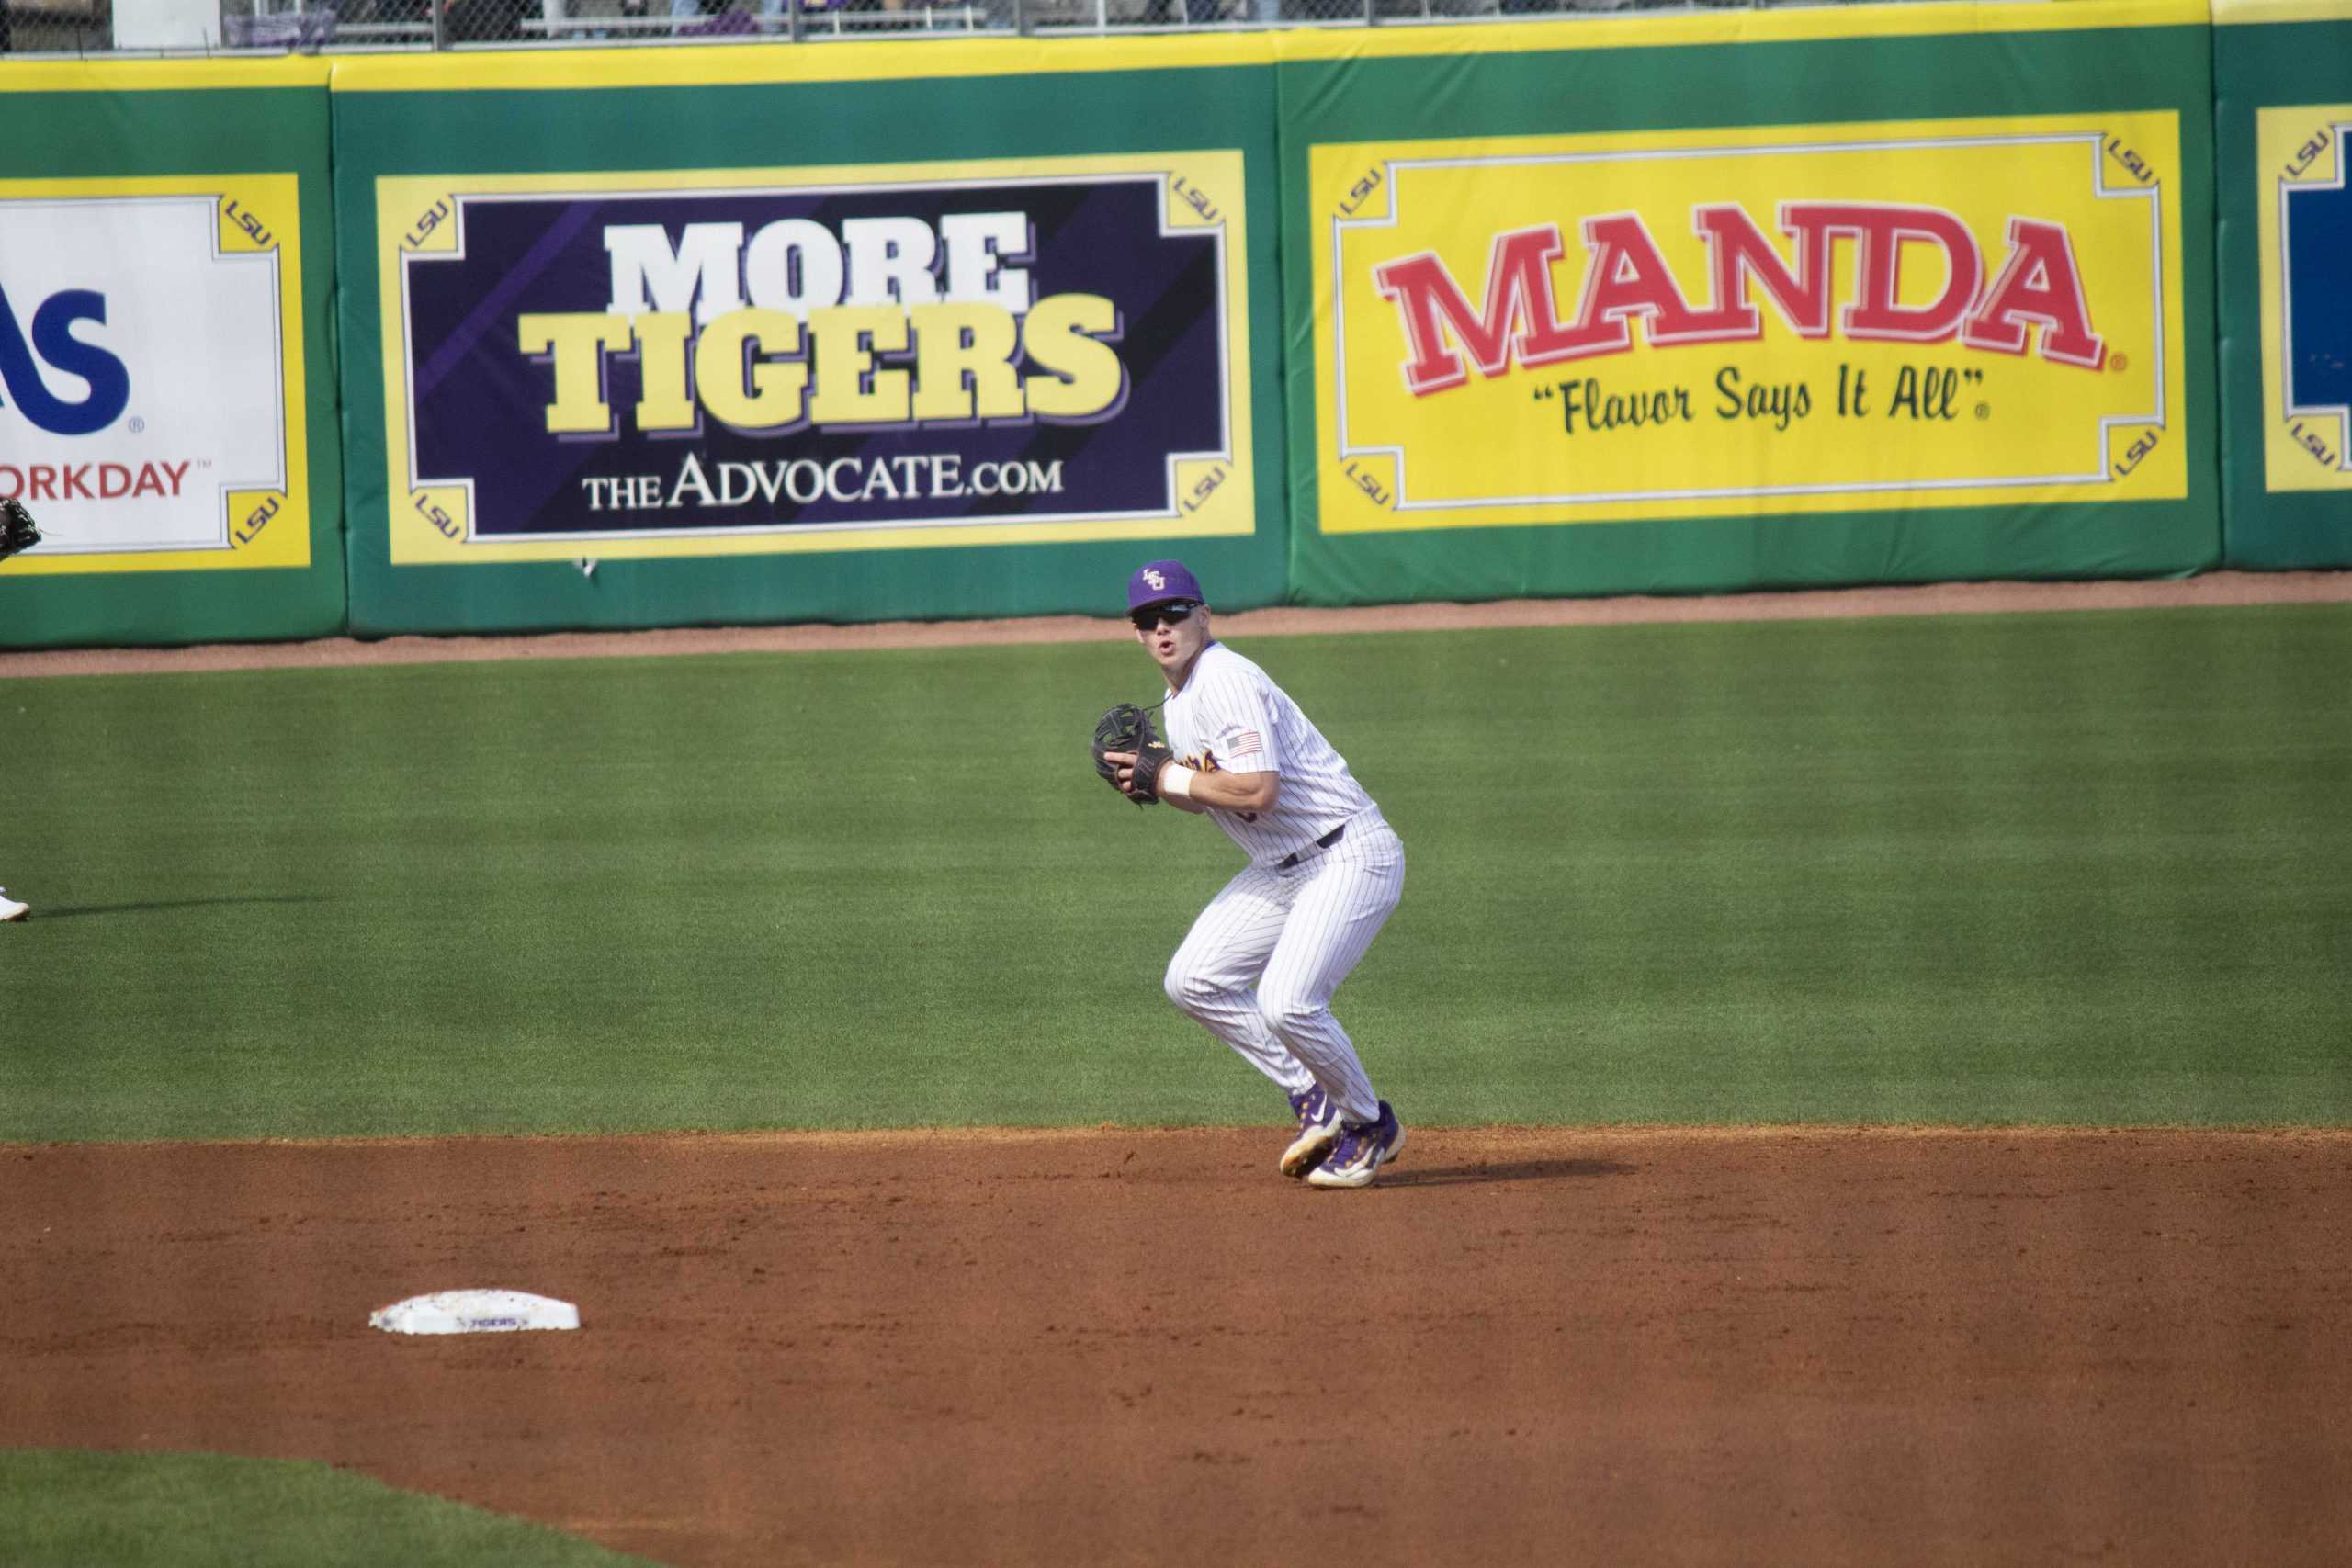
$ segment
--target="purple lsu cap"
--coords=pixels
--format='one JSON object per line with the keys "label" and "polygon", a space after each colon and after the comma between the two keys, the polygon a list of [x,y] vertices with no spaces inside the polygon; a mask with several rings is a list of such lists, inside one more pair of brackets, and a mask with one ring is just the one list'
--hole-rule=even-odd
{"label": "purple lsu cap", "polygon": [[1181,562],[1170,560],[1148,562],[1131,577],[1128,593],[1130,613],[1149,604],[1177,600],[1204,601],[1204,597],[1195,578]]}

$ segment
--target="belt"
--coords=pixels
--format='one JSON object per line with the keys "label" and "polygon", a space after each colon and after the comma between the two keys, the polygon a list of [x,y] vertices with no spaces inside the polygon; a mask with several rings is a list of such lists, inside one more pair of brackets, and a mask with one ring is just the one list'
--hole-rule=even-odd
{"label": "belt", "polygon": [[[1313,848],[1319,850],[1329,848],[1337,843],[1344,834],[1346,825],[1344,822],[1315,841]],[[1289,869],[1297,865],[1306,852],[1302,850],[1292,853],[1277,863],[1277,869]]]}

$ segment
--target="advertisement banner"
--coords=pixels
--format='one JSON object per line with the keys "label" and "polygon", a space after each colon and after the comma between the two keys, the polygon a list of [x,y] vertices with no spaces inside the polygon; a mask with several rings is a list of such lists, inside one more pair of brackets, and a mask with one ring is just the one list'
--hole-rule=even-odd
{"label": "advertisement banner", "polygon": [[1250,534],[1255,516],[1242,152],[1210,151],[770,169],[382,176],[374,185],[392,565],[730,556]]}
{"label": "advertisement banner", "polygon": [[10,569],[22,576],[309,567],[311,558],[301,246],[295,174],[239,174],[57,180],[0,180],[0,495],[22,497],[43,528],[45,543]]}
{"label": "advertisement banner", "polygon": [[2342,569],[2352,565],[2352,305],[2347,305],[2346,256],[2352,254],[2352,199],[2343,140],[2352,133],[2352,0],[2215,0],[2213,36],[2216,91],[2217,241],[2223,388],[2224,560],[2230,567],[2251,570]]}
{"label": "advertisement banner", "polygon": [[1307,155],[1317,384],[1317,527],[1325,534],[1799,513],[2178,499],[2187,494],[2179,118],[2168,111],[1317,144]]}
{"label": "advertisement banner", "polygon": [[2271,491],[2352,491],[2352,189],[2346,186],[2344,141],[2352,134],[2352,102],[2331,105],[2259,108],[2256,114],[2258,206],[2265,489]]}

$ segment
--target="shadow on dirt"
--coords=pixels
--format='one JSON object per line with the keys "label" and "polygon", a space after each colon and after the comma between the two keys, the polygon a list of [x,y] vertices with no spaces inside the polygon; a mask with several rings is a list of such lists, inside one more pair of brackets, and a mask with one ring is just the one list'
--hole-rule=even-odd
{"label": "shadow on dirt", "polygon": [[1433,1168],[1394,1167],[1382,1169],[1375,1181],[1379,1187],[1396,1187],[1568,1179],[1636,1174],[1640,1167],[1617,1161],[1592,1159],[1542,1159]]}

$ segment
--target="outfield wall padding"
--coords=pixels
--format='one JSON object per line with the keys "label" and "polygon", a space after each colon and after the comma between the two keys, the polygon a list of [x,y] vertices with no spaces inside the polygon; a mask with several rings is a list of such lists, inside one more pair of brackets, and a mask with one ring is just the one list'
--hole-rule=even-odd
{"label": "outfield wall padding", "polygon": [[361,634],[1116,612],[1139,561],[1181,552],[1226,604],[1276,604],[1286,589],[1272,39],[1258,38],[694,51],[343,62],[334,93],[354,630]]}
{"label": "outfield wall padding", "polygon": [[2217,561],[2220,525],[2213,432],[2210,36],[2200,6],[2089,5],[1770,12],[1506,30],[1476,53],[1440,52],[1440,40],[1374,32],[1282,63],[1288,321],[1289,365],[1295,594],[1312,603],[1724,590],[1995,577],[2100,577],[2194,572]]}
{"label": "outfield wall padding", "polygon": [[2343,141],[2352,134],[2352,3],[2336,0],[2226,0],[2216,7],[2215,60],[2223,444],[2228,505],[2224,544],[2227,565],[2248,569],[2352,568],[2352,193]]}
{"label": "outfield wall padding", "polygon": [[0,63],[0,494],[21,494],[48,536],[42,547],[0,565],[0,648],[288,638],[333,635],[345,626],[340,449],[329,312],[335,261],[329,193],[327,62],[292,60]]}
{"label": "outfield wall padding", "polygon": [[[30,486],[53,543],[0,569],[0,646],[1113,612],[1136,562],[1182,555],[1226,607],[1741,589],[2352,564],[2339,405],[2341,288],[2290,289],[2291,265],[2340,270],[2338,123],[2352,125],[2347,0],[2082,0],[2078,5],[1872,5],[1479,26],[1138,38],[0,65],[0,491]],[[177,228],[93,228],[68,207],[173,215]],[[200,307],[153,302],[195,279]]]}

